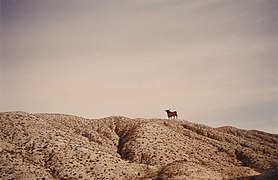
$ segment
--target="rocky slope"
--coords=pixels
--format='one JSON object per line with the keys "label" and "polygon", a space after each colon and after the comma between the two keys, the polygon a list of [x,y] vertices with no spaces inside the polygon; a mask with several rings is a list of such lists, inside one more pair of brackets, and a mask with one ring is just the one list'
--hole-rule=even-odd
{"label": "rocky slope", "polygon": [[110,117],[102,119],[86,119],[70,115],[54,114],[31,114],[23,112],[6,112],[0,114],[0,178],[5,179],[122,179],[249,179],[261,179],[265,178],[274,179],[278,177],[278,135],[257,131],[250,131],[227,127],[214,128],[181,120],[143,119],[131,119],[123,117]]}

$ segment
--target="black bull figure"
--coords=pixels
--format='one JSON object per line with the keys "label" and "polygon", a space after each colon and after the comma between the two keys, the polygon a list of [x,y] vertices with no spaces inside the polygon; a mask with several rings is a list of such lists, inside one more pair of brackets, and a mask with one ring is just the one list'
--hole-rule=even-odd
{"label": "black bull figure", "polygon": [[168,118],[168,119],[172,119],[172,117],[175,119],[179,118],[178,117],[177,111],[175,111],[171,112],[170,109],[168,110],[166,110]]}

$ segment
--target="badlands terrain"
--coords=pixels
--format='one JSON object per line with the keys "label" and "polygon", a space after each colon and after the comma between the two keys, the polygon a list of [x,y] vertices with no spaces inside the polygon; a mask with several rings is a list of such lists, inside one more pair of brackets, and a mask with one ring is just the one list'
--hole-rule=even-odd
{"label": "badlands terrain", "polygon": [[132,179],[142,180],[147,179],[238,179],[278,179],[278,135],[254,130],[243,130],[232,127],[226,127],[214,128],[181,120],[151,119],[131,119],[124,117],[116,116],[99,119],[87,119],[71,115],[57,114],[31,114],[24,112],[2,112],[0,116],[0,179],[123,179],[127,180]]}

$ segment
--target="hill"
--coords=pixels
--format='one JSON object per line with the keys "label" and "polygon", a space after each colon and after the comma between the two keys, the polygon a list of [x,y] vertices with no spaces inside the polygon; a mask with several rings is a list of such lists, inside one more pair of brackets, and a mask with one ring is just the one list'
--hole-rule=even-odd
{"label": "hill", "polygon": [[193,123],[183,120],[147,119],[131,119],[124,117],[116,116],[99,119],[87,119],[75,116],[62,114],[31,114],[24,112],[2,112],[0,116],[0,178],[5,179],[122,179],[250,179],[278,178],[278,135],[254,130],[245,130],[229,127],[214,128],[199,124]]}

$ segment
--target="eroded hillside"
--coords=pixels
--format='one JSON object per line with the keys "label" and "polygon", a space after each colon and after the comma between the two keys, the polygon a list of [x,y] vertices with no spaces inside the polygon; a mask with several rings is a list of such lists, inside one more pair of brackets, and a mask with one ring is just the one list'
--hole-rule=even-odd
{"label": "eroded hillside", "polygon": [[0,131],[0,173],[2,179],[43,179],[160,179],[231,179],[252,177],[260,179],[267,176],[273,178],[277,177],[278,153],[278,135],[257,131],[242,130],[231,127],[214,128],[181,120],[143,119],[131,119],[123,117],[110,117],[102,119],[86,119],[70,115],[54,114],[31,114],[23,112],[0,113],[1,120]]}

